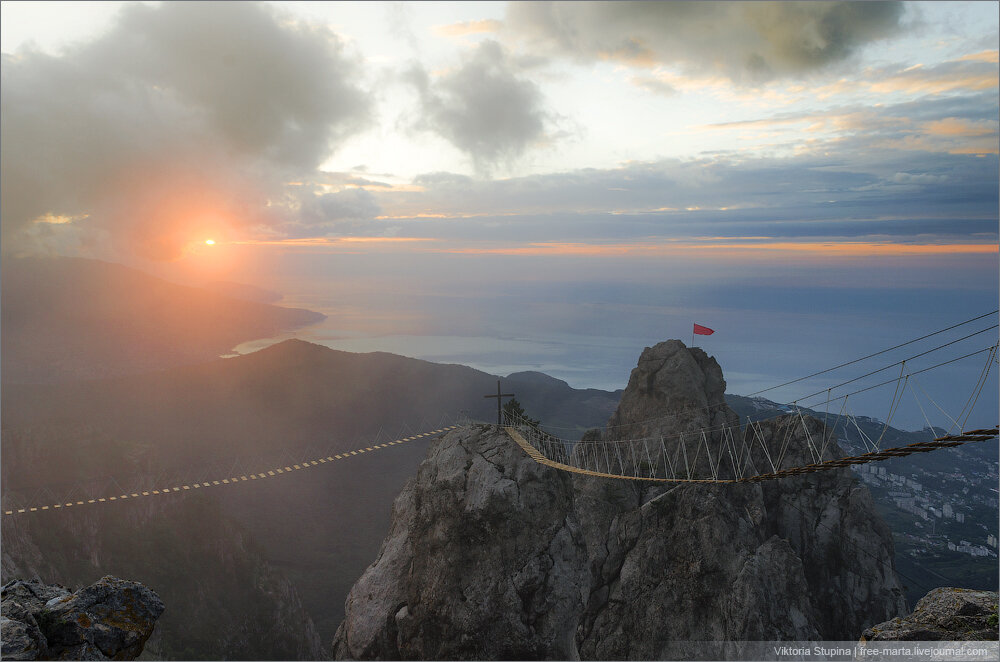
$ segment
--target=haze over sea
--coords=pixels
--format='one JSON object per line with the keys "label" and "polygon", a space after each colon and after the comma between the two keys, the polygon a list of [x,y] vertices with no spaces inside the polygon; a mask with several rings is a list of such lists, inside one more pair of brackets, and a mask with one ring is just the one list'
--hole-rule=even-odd
{"label": "haze over sea", "polygon": [[[715,335],[694,337],[695,344],[717,358],[724,369],[730,394],[748,394],[881,350],[993,310],[995,291],[990,279],[995,257],[980,258],[979,285],[946,277],[970,269],[969,259],[953,271],[897,268],[886,274],[887,258],[855,259],[818,269],[812,264],[778,260],[754,266],[699,263],[685,259],[499,256],[486,260],[454,255],[348,255],[337,260],[343,273],[329,274],[329,264],[318,262],[316,272],[308,270],[309,261],[298,252],[280,272],[295,271],[299,278],[282,283],[288,293],[280,305],[308,308],[328,315],[325,321],[278,337],[243,343],[235,351],[246,353],[292,336],[351,352],[385,351],[441,363],[460,363],[500,376],[527,369],[545,372],[578,388],[623,389],[642,347],[675,337],[690,345],[694,321],[715,329]],[[769,399],[787,402],[996,324],[996,315],[841,370],[764,394]],[[953,382],[954,388],[931,391],[943,407],[964,403],[981,370],[985,353],[932,372],[932,383]],[[995,341],[995,329],[908,364],[908,372],[987,347]],[[851,397],[852,413],[884,417],[892,396],[892,386]],[[916,430],[927,425],[918,405],[907,395],[893,421],[897,427]],[[997,416],[995,380],[984,390],[978,410],[984,426]],[[835,396],[898,376],[898,367],[836,392]],[[933,425],[948,423],[930,410]],[[814,397],[806,403],[823,405],[823,399]]]}

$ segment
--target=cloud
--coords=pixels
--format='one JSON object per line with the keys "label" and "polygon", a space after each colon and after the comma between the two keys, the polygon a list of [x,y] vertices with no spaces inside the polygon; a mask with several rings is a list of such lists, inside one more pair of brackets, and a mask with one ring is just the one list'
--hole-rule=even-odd
{"label": "cloud", "polygon": [[381,213],[381,209],[374,197],[368,190],[361,188],[354,188],[341,191],[313,195],[307,192],[301,199],[300,213],[295,216],[304,225],[299,232],[289,232],[286,227],[286,233],[292,236],[315,236],[314,233],[352,233],[360,227],[364,227],[366,221],[373,219]]}
{"label": "cloud", "polygon": [[338,37],[325,29],[294,24],[264,4],[221,2],[125,6],[113,27],[101,37],[54,56],[33,50],[3,55],[2,176],[3,247],[5,254],[23,249],[22,236],[35,232],[33,219],[49,214],[63,216],[90,215],[86,220],[68,225],[109,234],[121,249],[153,259],[175,259],[201,226],[246,230],[282,221],[267,205],[288,178],[317,167],[342,141],[366,125],[370,101],[358,82],[363,74],[357,61],[346,53]]}
{"label": "cloud", "polygon": [[432,30],[437,34],[450,37],[460,37],[475,34],[498,33],[503,25],[500,21],[493,19],[484,19],[482,20],[473,20],[443,25],[434,26]]}
{"label": "cloud", "polygon": [[[704,131],[734,131],[742,139],[764,136],[779,136],[787,141],[783,146],[793,148],[800,153],[829,151],[833,142],[838,143],[838,151],[849,154],[852,147],[858,155],[876,149],[907,151],[943,152],[957,154],[996,154],[999,123],[996,118],[997,98],[995,89],[987,91],[965,90],[963,94],[929,94],[907,102],[873,107],[869,102],[854,103],[816,111],[778,113],[767,117],[717,123],[698,127]],[[809,143],[801,140],[799,131],[822,138]]]}
{"label": "cloud", "polygon": [[518,75],[518,69],[498,42],[487,40],[478,44],[462,65],[435,78],[419,67],[412,68],[407,77],[419,94],[421,109],[415,128],[436,133],[471,157],[477,170],[488,172],[497,165],[512,162],[530,147],[547,139],[547,127],[553,117],[545,110],[543,96],[538,86],[530,80]]}
{"label": "cloud", "polygon": [[[447,173],[431,173],[417,178],[418,190],[373,192],[384,212],[380,222],[397,224],[402,235],[437,238],[475,249],[479,242],[523,242],[516,244],[668,244],[710,237],[719,245],[754,238],[780,243],[850,242],[923,245],[996,244],[998,162],[996,157],[886,148],[872,149],[866,136],[831,143],[827,150],[791,156],[750,158],[734,154],[721,154],[688,160],[672,159],[626,163],[617,168],[587,169],[493,180],[479,180]],[[951,105],[941,105],[940,111],[951,112]]]}
{"label": "cloud", "polygon": [[678,65],[695,73],[722,73],[735,81],[754,84],[778,77],[800,76],[842,61],[866,45],[897,33],[904,10],[902,3],[894,2],[511,2],[505,22],[513,33],[537,47],[581,61],[610,59],[640,66]]}
{"label": "cloud", "polygon": [[635,76],[630,78],[630,82],[634,85],[650,92],[664,96],[671,96],[675,95],[679,92],[676,87],[658,77],[648,76]]}

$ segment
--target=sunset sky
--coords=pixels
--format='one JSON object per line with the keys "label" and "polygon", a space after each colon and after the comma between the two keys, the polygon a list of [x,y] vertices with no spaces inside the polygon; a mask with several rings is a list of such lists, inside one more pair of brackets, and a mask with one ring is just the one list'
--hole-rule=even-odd
{"label": "sunset sky", "polygon": [[[287,302],[328,313],[328,322],[299,336],[351,351],[385,350],[440,361],[465,363],[497,373],[538,368],[580,387],[623,388],[642,346],[672,337],[688,342],[693,321],[717,330],[697,342],[722,363],[732,393],[748,393],[994,310],[998,294],[998,3],[950,2],[636,3],[351,3],[3,3],[2,236],[4,256],[50,252],[122,262],[183,283],[211,279],[245,282],[285,293]],[[940,377],[965,397],[982,363]],[[996,342],[995,331],[971,340],[967,352]],[[872,395],[861,413],[877,415],[885,403]],[[992,379],[987,419],[996,419],[996,379]],[[769,393],[790,401],[801,392]],[[911,410],[904,423],[921,426]]]}

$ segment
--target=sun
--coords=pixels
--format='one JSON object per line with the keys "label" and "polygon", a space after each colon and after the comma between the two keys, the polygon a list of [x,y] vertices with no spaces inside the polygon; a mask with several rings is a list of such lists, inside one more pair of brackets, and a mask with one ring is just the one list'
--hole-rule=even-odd
{"label": "sun", "polygon": [[216,242],[212,239],[206,239],[204,243],[210,246],[215,245]]}

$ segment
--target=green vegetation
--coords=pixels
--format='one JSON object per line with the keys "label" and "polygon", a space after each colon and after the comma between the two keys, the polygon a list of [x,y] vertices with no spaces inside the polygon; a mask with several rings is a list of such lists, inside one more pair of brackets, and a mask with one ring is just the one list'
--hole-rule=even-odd
{"label": "green vegetation", "polygon": [[516,398],[511,399],[503,405],[503,421],[507,424],[525,424],[537,430],[540,424],[539,420],[533,419],[527,416],[522,406]]}

